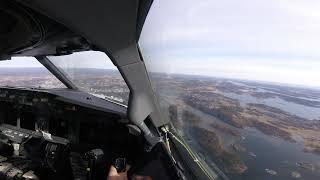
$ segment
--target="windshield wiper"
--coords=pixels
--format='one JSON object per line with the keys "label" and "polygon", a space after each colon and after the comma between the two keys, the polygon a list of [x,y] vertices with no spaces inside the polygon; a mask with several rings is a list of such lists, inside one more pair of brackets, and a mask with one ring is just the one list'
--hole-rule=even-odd
{"label": "windshield wiper", "polygon": [[5,85],[1,85],[0,87],[3,88],[10,88],[17,89],[18,88],[19,89],[24,88],[28,88],[30,87],[17,86]]}
{"label": "windshield wiper", "polygon": [[38,87],[31,87],[17,86],[4,85],[0,85],[1,88],[9,88],[18,89],[16,88],[21,89],[23,88],[24,89],[46,89],[40,86]]}
{"label": "windshield wiper", "polygon": [[127,105],[121,103],[115,100],[110,98],[107,96],[101,94],[89,93],[90,94],[97,97],[113,103],[127,108]]}
{"label": "windshield wiper", "polygon": [[12,88],[16,88],[13,86],[5,85],[1,85],[0,87]]}
{"label": "windshield wiper", "polygon": [[39,86],[37,87],[29,87],[27,88],[34,89],[46,89],[46,88]]}

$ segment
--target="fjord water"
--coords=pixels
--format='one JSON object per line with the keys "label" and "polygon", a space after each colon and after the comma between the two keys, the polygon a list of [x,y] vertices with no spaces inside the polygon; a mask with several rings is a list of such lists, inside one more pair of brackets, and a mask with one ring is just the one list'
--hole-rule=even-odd
{"label": "fjord water", "polygon": [[[301,122],[301,130],[306,126],[311,126],[300,121],[311,122],[318,121],[320,117],[319,97],[320,91],[305,89],[302,90],[290,87],[259,83],[250,86],[243,82],[235,80],[217,79],[187,76],[178,76],[178,77],[165,79],[159,78],[158,80],[162,87],[157,90],[164,97],[168,104],[175,104],[179,106],[181,111],[188,111],[195,115],[199,121],[192,122],[180,118],[183,123],[188,125],[182,130],[186,138],[191,145],[208,164],[215,163],[212,168],[217,166],[223,170],[221,163],[212,150],[201,147],[201,139],[195,137],[193,129],[196,126],[203,130],[215,133],[219,138],[224,149],[240,158],[248,168],[242,173],[236,173],[224,172],[230,179],[241,180],[254,179],[265,180],[274,179],[278,180],[295,179],[305,179],[316,180],[320,179],[320,155],[316,152],[305,152],[304,140],[299,140],[299,135],[293,133],[289,134],[297,140],[294,142],[278,135],[276,131],[270,133],[262,128],[246,126],[242,128],[235,127],[227,121],[220,118],[204,108],[200,106],[202,102],[194,102],[193,105],[182,100],[185,95],[189,93],[191,97],[197,94],[205,92],[206,97],[198,101],[210,101],[210,93],[216,97],[212,99],[221,99],[218,104],[210,103],[206,105],[214,107],[220,103],[230,101],[234,103],[239,103],[239,106],[252,108],[252,104],[257,105],[261,104],[266,106],[256,106],[269,113],[273,113],[274,126],[281,125],[282,122],[281,117],[284,113],[289,119],[285,120],[289,129],[290,123],[298,123],[298,129]],[[235,137],[222,129],[216,129],[211,126],[213,123],[239,133],[241,138]],[[304,163],[311,164],[314,169],[299,166],[299,163]],[[245,152],[235,150],[234,145],[238,145],[243,148]],[[170,88],[162,86],[167,83],[170,84]],[[263,118],[266,114],[259,114]],[[277,112],[280,113],[278,118]],[[198,99],[192,99],[194,101]]]}
{"label": "fjord water", "polygon": [[[257,155],[255,158],[248,156],[244,154],[239,154],[248,167],[248,169],[245,173],[240,176],[234,176],[234,179],[244,180],[245,179],[252,179],[267,180],[271,179],[278,180],[294,179],[291,175],[292,172],[298,172],[302,175],[300,179],[313,180],[318,180],[320,177],[319,171],[314,171],[310,170],[297,166],[296,162],[306,162],[316,164],[320,162],[320,156],[310,153],[303,152],[303,144],[295,143],[291,143],[278,138],[268,136],[254,129],[250,128],[243,131],[245,138],[247,139],[241,142],[241,145],[247,149],[253,152]],[[266,173],[265,169],[271,169],[277,172],[277,174],[273,175]]]}
{"label": "fjord water", "polygon": [[[303,168],[298,166],[297,163],[302,162],[307,162],[316,166],[320,166],[320,155],[311,153],[304,152],[304,147],[302,142],[289,142],[279,138],[264,134],[261,132],[253,128],[246,128],[241,130],[241,135],[246,138],[240,142],[241,146],[249,151],[254,153],[256,157],[249,156],[243,153],[237,153],[248,167],[248,170],[244,173],[240,175],[228,174],[229,178],[238,180],[251,179],[267,180],[272,179],[279,180],[300,178],[301,179],[316,180],[320,179],[320,174],[319,169],[313,170]],[[238,100],[241,104],[243,106],[250,103],[264,104],[269,106],[274,107],[308,120],[320,120],[320,108],[303,105],[293,102],[289,102],[277,97],[273,98],[260,98],[254,97],[248,94],[222,93],[224,96]],[[273,175],[266,173],[266,169],[273,169],[278,174]],[[302,177],[293,177],[292,172],[298,172]],[[319,103],[319,98],[310,99],[310,97],[309,100],[318,101]],[[225,136],[222,138],[229,138]],[[227,141],[229,140],[223,139]]]}

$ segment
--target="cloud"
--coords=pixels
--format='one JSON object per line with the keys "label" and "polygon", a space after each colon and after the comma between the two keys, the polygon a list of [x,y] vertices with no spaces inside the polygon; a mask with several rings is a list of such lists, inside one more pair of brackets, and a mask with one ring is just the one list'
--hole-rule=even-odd
{"label": "cloud", "polygon": [[[319,49],[320,35],[320,2],[313,0],[300,1],[296,0],[273,0],[265,1],[243,0],[239,1],[229,0],[220,1],[216,0],[202,0],[196,1],[188,0],[163,0],[155,1],[146,21],[140,41],[142,51],[148,64],[153,64],[152,70],[161,71],[179,72],[217,76],[223,76],[242,77],[248,79],[282,82],[297,84],[320,86],[319,73],[314,69],[320,69],[320,53]],[[249,75],[257,72],[259,68],[259,76],[254,77]],[[291,77],[296,77],[293,81]]]}

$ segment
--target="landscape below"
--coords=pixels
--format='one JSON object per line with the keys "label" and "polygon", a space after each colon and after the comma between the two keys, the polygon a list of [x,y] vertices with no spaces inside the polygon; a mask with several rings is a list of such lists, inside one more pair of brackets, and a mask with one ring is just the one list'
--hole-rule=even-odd
{"label": "landscape below", "polygon": [[[295,178],[310,179],[320,179],[320,114],[320,90],[267,83],[208,77],[181,75],[169,75],[154,73],[151,76],[164,109],[167,109],[173,124],[178,133],[186,139],[195,150],[199,152],[207,162],[212,162],[226,174],[235,179],[241,177],[254,178],[254,174],[263,172],[265,176],[260,179],[269,179],[271,175],[273,179]],[[75,76],[74,80],[81,90],[125,104],[128,102],[129,90],[118,72],[112,70],[82,69]],[[254,165],[269,164],[260,160],[265,154],[274,152],[255,152],[247,144],[255,146],[254,141],[250,141],[251,136],[263,136],[265,144],[278,142],[287,143],[302,150],[297,150],[300,160],[294,160],[288,167],[288,171],[280,172],[280,167],[283,162],[279,162],[279,167],[265,167],[261,170]],[[62,84],[47,72],[36,68],[22,69],[0,70],[0,86],[19,86],[30,86],[42,88],[65,88]],[[298,113],[295,107],[302,107]],[[250,132],[258,132],[253,134]]]}

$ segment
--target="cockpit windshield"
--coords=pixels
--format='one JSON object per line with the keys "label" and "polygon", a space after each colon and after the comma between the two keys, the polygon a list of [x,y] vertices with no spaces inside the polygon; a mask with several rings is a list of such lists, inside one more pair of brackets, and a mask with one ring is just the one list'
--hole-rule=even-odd
{"label": "cockpit windshield", "polygon": [[129,92],[130,92],[126,84],[121,75],[109,58],[105,53],[97,51],[85,51],[63,56],[49,56],[48,58],[52,63],[55,66],[78,88],[83,91],[87,92],[93,95],[124,105],[128,104]]}
{"label": "cockpit windshield", "polygon": [[[118,104],[126,106],[128,102],[129,94],[129,90],[121,75],[106,54],[98,51],[84,51],[62,56],[49,56],[48,59],[64,76],[80,90],[91,94],[100,98],[108,100]],[[9,60],[0,61],[0,86],[38,88],[45,89],[64,88],[68,88],[50,72],[34,57],[15,57]]]}
{"label": "cockpit windshield", "polygon": [[18,87],[39,88],[47,89],[60,88],[66,88],[62,82],[61,82],[54,76],[40,63],[35,58],[31,57],[15,57],[9,60],[0,61],[0,86]]}
{"label": "cockpit windshield", "polygon": [[201,1],[185,0],[163,0],[154,2],[147,18],[140,38],[139,45],[153,85],[164,111],[163,114],[168,114],[176,130],[202,159],[216,172],[222,171],[229,179],[257,179],[261,180],[276,179],[282,180],[298,178],[302,179],[317,180],[320,176],[320,54],[319,48],[320,16],[319,10],[320,2],[314,1],[285,1],[281,0],[261,1],[246,0],[242,1],[229,1],[205,0]]}

